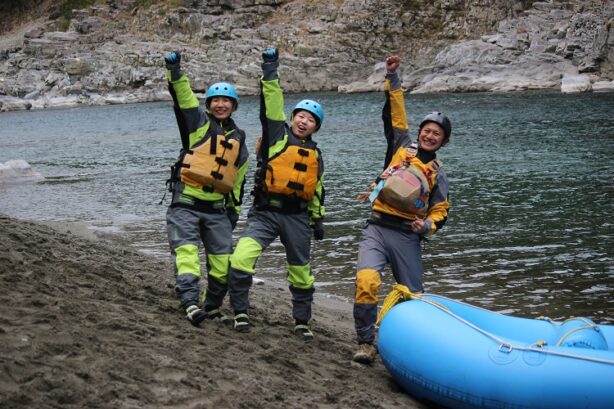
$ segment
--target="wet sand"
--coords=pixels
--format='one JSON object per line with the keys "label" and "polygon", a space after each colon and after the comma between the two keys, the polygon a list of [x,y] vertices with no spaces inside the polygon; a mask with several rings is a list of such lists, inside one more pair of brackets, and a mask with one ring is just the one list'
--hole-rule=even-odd
{"label": "wet sand", "polygon": [[[206,322],[203,328],[194,328],[183,318],[173,291],[173,278],[169,262],[128,250],[118,241],[64,224],[52,225],[19,221],[0,215],[0,300],[2,311],[0,318],[0,407],[5,408],[326,408],[420,408],[424,407],[400,390],[379,359],[369,367],[350,361],[355,348],[351,304],[316,292],[312,325],[316,340],[306,343],[293,336],[289,290],[285,285],[267,281],[254,287],[251,294],[253,329],[250,334],[241,334],[220,324]],[[226,299],[224,309],[229,314]]]}

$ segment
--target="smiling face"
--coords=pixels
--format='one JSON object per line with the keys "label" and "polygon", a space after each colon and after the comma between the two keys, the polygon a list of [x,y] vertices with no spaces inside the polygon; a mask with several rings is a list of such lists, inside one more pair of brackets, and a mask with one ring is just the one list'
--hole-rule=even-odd
{"label": "smiling face", "polygon": [[218,96],[211,98],[208,109],[211,114],[217,119],[221,121],[228,119],[231,115],[235,108],[235,103],[233,99],[227,97]]}
{"label": "smiling face", "polygon": [[445,133],[443,128],[438,124],[434,122],[428,122],[419,130],[418,139],[419,145],[422,150],[429,152],[434,152],[438,150],[441,146],[444,146],[447,141],[445,138]]}
{"label": "smiling face", "polygon": [[293,116],[291,128],[293,133],[296,137],[300,139],[304,139],[308,137],[316,131],[318,124],[315,116],[307,111],[303,110],[299,110]]}

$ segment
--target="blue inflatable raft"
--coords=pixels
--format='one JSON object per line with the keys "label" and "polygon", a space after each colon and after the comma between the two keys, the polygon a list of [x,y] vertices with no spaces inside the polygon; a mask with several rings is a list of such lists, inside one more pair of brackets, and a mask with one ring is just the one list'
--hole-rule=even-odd
{"label": "blue inflatable raft", "polygon": [[576,318],[561,322],[544,319],[528,319],[504,315],[435,295],[423,295],[395,305],[385,315],[380,326],[378,338],[378,349],[383,362],[396,381],[415,398],[449,408],[536,408],[543,409],[582,408],[614,408],[614,325],[597,325],[586,318]]}

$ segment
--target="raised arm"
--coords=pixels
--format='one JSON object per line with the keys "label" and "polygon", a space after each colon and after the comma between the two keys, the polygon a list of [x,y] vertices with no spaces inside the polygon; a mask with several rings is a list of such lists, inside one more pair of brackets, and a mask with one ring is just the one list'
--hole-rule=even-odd
{"label": "raised arm", "polygon": [[263,140],[264,146],[271,146],[284,137],[285,133],[285,123],[286,117],[284,111],[284,101],[283,92],[280,86],[279,75],[277,71],[279,64],[279,54],[276,48],[266,49],[262,54],[263,61],[262,65],[261,92],[260,118],[263,130]]}
{"label": "raised arm", "polygon": [[191,142],[197,138],[198,131],[208,119],[206,115],[199,109],[199,102],[192,90],[187,76],[181,70],[181,55],[179,51],[174,51],[169,53],[165,56],[166,70],[169,91],[174,100],[174,108],[182,138],[182,144],[185,150],[191,145]]}
{"label": "raised arm", "polygon": [[386,58],[385,62],[387,71],[385,84],[386,100],[382,114],[382,118],[384,125],[384,131],[387,142],[387,150],[384,165],[384,170],[388,167],[395,152],[401,147],[411,145],[411,140],[409,133],[405,106],[404,95],[397,71],[401,62],[400,56],[394,55]]}

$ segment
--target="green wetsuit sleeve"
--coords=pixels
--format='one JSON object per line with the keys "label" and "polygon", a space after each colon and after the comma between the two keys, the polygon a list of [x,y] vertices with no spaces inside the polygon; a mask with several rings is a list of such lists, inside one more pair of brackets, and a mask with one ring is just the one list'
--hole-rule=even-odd
{"label": "green wetsuit sleeve", "polygon": [[199,108],[199,102],[197,98],[193,92],[190,85],[188,77],[184,74],[178,79],[174,81],[171,80],[171,74],[170,70],[167,70],[167,78],[173,89],[177,97],[177,101],[179,105],[180,109]]}
{"label": "green wetsuit sleeve", "polygon": [[324,204],[325,192],[323,181],[323,178],[320,178],[317,183],[316,188],[316,192],[314,196],[308,205],[308,211],[311,219],[319,219],[325,217],[325,208]]}
{"label": "green wetsuit sleeve", "polygon": [[308,204],[308,211],[311,219],[319,219],[325,217],[325,199],[324,176],[324,165],[322,156],[319,150],[317,150],[318,156],[318,180],[316,186],[316,191],[314,196]]}
{"label": "green wetsuit sleeve", "polygon": [[273,145],[278,141],[284,138],[285,134],[285,123],[286,117],[284,111],[284,99],[283,92],[279,83],[279,78],[267,81],[261,79],[261,89],[263,98],[261,100],[264,105],[266,121],[267,122],[262,124],[263,128],[268,130],[268,143],[269,147]]}
{"label": "green wetsuit sleeve", "polygon": [[249,166],[249,162],[248,160],[249,154],[245,145],[244,140],[241,146],[241,150],[239,160],[239,167],[234,185],[228,200],[227,206],[234,207],[237,213],[239,213],[241,208],[244,193],[245,177]]}
{"label": "green wetsuit sleeve", "polygon": [[200,105],[198,100],[191,88],[188,77],[184,74],[174,81],[171,80],[171,73],[168,69],[166,73],[171,88],[175,95],[175,100],[181,113],[185,126],[189,135],[189,145],[190,147],[200,140],[204,135],[207,129],[208,118],[206,114],[200,109]]}

